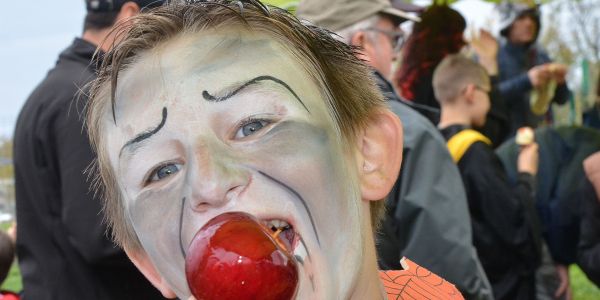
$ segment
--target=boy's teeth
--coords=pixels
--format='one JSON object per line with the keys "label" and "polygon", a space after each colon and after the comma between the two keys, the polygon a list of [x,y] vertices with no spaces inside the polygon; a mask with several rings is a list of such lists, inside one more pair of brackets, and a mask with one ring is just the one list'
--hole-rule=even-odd
{"label": "boy's teeth", "polygon": [[282,229],[289,227],[289,224],[286,222],[282,220],[270,220],[268,223],[268,227],[271,228],[277,228],[275,229],[284,228]]}

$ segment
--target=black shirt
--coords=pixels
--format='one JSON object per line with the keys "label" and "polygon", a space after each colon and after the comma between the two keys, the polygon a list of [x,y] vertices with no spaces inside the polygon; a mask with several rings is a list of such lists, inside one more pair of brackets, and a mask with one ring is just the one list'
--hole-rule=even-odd
{"label": "black shirt", "polygon": [[[488,145],[479,141],[472,144],[459,161],[458,165],[466,192],[472,227],[474,245],[477,250],[480,260],[491,284],[496,299],[535,299],[535,271],[539,264],[540,258],[541,241],[539,224],[534,206],[534,179],[532,175],[525,173],[520,173],[516,187],[510,186],[506,173],[499,159]],[[468,127],[460,125],[453,125],[441,130],[442,135],[447,140]]]}
{"label": "black shirt", "polygon": [[32,93],[26,102],[19,116],[14,136],[14,157],[18,230],[17,239],[17,253],[22,276],[25,300],[54,299],[163,299],[160,295],[137,270],[122,251],[107,238],[106,229],[102,222],[101,203],[90,189],[90,184],[84,171],[94,158],[81,117],[87,100],[84,93],[78,96],[79,90],[95,77],[95,64],[91,61],[96,46],[81,39],[75,39],[71,46],[61,53],[56,65]]}

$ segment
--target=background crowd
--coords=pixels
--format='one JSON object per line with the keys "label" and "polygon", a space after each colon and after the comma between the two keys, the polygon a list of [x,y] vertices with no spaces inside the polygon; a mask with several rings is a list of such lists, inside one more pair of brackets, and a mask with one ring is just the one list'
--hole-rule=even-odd
{"label": "background crowd", "polygon": [[[495,8],[499,18],[497,32],[479,30],[466,37],[467,21],[459,12],[442,3],[426,7],[390,0],[303,0],[289,6],[298,17],[329,30],[344,42],[361,49],[356,58],[364,60],[372,69],[373,78],[404,125],[403,163],[399,179],[386,203],[386,216],[378,235],[379,267],[384,270],[400,269],[400,258],[405,256],[455,284],[467,299],[570,299],[569,265],[578,265],[595,285],[600,285],[600,100],[600,79],[596,90],[597,102],[582,116],[585,126],[560,126],[553,106],[572,104],[574,96],[567,79],[568,66],[554,61],[538,41],[543,24],[538,6],[531,2],[502,2]],[[16,241],[0,237],[0,253],[4,245],[16,250],[23,281],[22,299],[157,299],[161,298],[112,242],[102,222],[101,205],[84,172],[94,158],[85,132],[81,130],[86,98],[86,84],[94,78],[97,64],[115,39],[111,30],[114,24],[162,3],[158,1],[88,1],[83,33],[59,57],[56,65],[33,92],[22,109],[14,134],[14,156],[18,229]],[[525,146],[515,140],[516,131],[525,126],[535,129],[535,140]],[[11,251],[0,264],[0,279],[5,278],[12,260]]]}

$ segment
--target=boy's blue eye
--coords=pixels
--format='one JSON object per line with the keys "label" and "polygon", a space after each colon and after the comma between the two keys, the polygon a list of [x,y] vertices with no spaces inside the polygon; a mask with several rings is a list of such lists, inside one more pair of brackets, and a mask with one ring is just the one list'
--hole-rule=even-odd
{"label": "boy's blue eye", "polygon": [[267,125],[268,125],[268,122],[264,120],[253,120],[242,125],[236,133],[235,137],[237,138],[241,138],[249,136],[257,132]]}
{"label": "boy's blue eye", "polygon": [[181,169],[181,164],[170,163],[165,165],[161,166],[154,170],[152,176],[149,181],[152,182],[161,180],[176,173]]}

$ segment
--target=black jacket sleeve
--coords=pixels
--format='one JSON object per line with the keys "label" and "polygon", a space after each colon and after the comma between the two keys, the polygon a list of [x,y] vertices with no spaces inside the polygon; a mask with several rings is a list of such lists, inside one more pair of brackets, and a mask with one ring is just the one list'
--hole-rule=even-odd
{"label": "black jacket sleeve", "polygon": [[578,264],[591,281],[600,286],[600,202],[597,198],[594,188],[587,179],[580,191],[583,199],[582,212],[582,217],[580,225],[580,237],[578,247]]}
{"label": "black jacket sleeve", "polygon": [[88,263],[124,263],[122,251],[115,246],[108,236],[106,227],[103,222],[102,205],[99,197],[95,197],[91,187],[91,180],[88,180],[88,175],[85,171],[95,157],[88,140],[87,133],[83,127],[83,103],[75,100],[69,105],[64,105],[54,122],[56,157],[60,174],[62,202],[61,209],[61,220],[68,235],[67,239]]}

